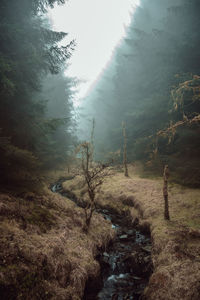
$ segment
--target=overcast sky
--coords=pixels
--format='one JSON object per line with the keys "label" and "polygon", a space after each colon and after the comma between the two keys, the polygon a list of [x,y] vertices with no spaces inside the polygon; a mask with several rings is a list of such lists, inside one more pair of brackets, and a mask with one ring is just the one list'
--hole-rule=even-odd
{"label": "overcast sky", "polygon": [[53,22],[54,29],[60,31],[68,32],[69,36],[68,39],[75,39],[77,44],[76,48],[70,61],[70,66],[67,72],[67,75],[74,76],[84,81],[79,87],[80,91],[77,97],[83,97],[104,67],[112,55],[112,51],[124,34],[124,25],[128,25],[130,21],[130,13],[140,0],[71,0],[63,6],[56,6],[50,10],[49,15]]}

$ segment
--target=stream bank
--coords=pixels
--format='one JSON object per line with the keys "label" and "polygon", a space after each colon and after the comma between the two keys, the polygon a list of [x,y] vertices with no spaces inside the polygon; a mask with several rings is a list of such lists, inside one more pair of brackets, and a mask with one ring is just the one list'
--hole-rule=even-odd
{"label": "stream bank", "polygon": [[36,300],[41,299],[46,300],[50,299],[59,300],[79,300],[83,298],[85,283],[89,277],[94,277],[99,275],[100,266],[94,258],[98,253],[98,248],[105,248],[109,241],[114,238],[114,232],[109,221],[104,221],[103,216],[96,213],[92,219],[90,231],[87,235],[82,230],[84,223],[84,211],[71,201],[63,197],[58,193],[53,193],[45,186],[43,191],[39,194],[28,192],[21,195],[11,194],[10,192],[4,193],[0,193],[0,260],[0,300],[18,300],[27,299]]}
{"label": "stream bank", "polygon": [[[151,251],[151,242],[150,235],[142,233],[137,226],[133,226],[130,217],[126,214],[117,212],[112,209],[106,209],[102,207],[98,207],[97,212],[103,215],[104,219],[111,221],[112,227],[116,232],[116,238],[110,243],[106,249],[101,249],[96,257],[101,267],[100,275],[96,278],[89,278],[86,284],[83,300],[122,300],[126,299],[133,300],[137,300],[142,299],[143,292],[148,283],[149,278],[152,272]],[[62,185],[63,180],[61,180],[52,186],[51,190],[69,198],[79,206],[84,207],[84,202],[77,198],[75,194],[71,191],[63,190]]]}
{"label": "stream bank", "polygon": [[142,234],[138,229],[134,228],[130,222],[130,219],[125,216],[117,214],[117,215],[105,209],[98,209],[99,213],[103,214],[104,217],[112,222],[112,226],[116,231],[116,237],[107,248],[107,249],[101,252],[97,258],[101,266],[101,275],[97,285],[97,280],[89,280],[86,286],[84,300],[102,300],[107,299],[124,300],[122,299],[136,300],[141,299],[144,289],[147,285],[149,277],[152,271],[151,254],[151,245],[150,236]]}
{"label": "stream bank", "polygon": [[[117,168],[112,170],[112,174],[105,181],[96,195],[96,202],[99,207],[106,208],[110,211],[122,212],[126,215],[130,215],[131,220],[134,225],[137,224],[141,231],[151,232],[153,273],[150,277],[149,283],[144,292],[144,298],[150,300],[180,300],[200,300],[200,217],[199,213],[200,209],[200,203],[199,198],[200,190],[187,188],[175,184],[170,182],[169,187],[169,201],[170,221],[164,220],[163,215],[164,207],[162,191],[163,182],[162,178],[153,179],[141,178],[134,166],[129,165],[129,177],[127,178]],[[84,196],[87,201],[87,194],[85,190],[81,176],[76,176],[74,179],[63,183],[63,188],[67,191],[73,192],[78,199]]]}

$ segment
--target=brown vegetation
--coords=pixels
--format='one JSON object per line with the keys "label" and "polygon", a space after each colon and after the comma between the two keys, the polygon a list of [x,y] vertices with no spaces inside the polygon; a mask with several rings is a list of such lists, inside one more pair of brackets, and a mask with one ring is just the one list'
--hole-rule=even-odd
{"label": "brown vegetation", "polygon": [[[82,172],[84,180],[84,186],[86,186],[86,189],[89,197],[84,208],[85,214],[85,224],[84,228],[85,232],[88,232],[93,214],[96,208],[95,198],[96,196],[96,192],[97,188],[101,186],[103,182],[108,175],[106,171],[106,167],[108,167],[104,164],[98,163],[98,164],[93,162],[92,157],[93,159],[93,154],[94,148],[93,143],[83,142],[79,147],[79,152],[81,152],[82,158]],[[92,133],[91,140],[93,140],[94,128],[94,119],[93,122],[93,128]]]}
{"label": "brown vegetation", "polygon": [[99,266],[94,258],[99,248],[104,247],[113,236],[113,232],[109,221],[105,221],[101,215],[94,214],[91,229],[86,236],[82,230],[84,222],[84,211],[69,200],[51,192],[47,192],[42,197],[33,193],[28,193],[22,197],[16,196],[9,194],[0,194],[0,229],[1,233],[0,238],[0,298],[5,300],[10,299],[74,299],[81,299],[83,295],[85,283],[89,276],[94,277],[98,275],[99,270]]}
{"label": "brown vegetation", "polygon": [[[154,268],[154,272],[150,279],[149,285],[145,292],[146,299],[151,300],[172,300],[176,299],[187,300],[199,300],[200,288],[199,283],[200,279],[200,215],[199,190],[184,188],[169,182],[170,210],[171,220],[164,220],[163,215],[164,207],[162,191],[162,178],[154,180],[141,178],[137,176],[133,167],[129,166],[129,178],[124,177],[122,173],[117,172],[103,183],[101,191],[97,196],[97,201],[98,205],[112,209],[116,211],[125,213],[130,215],[133,224],[138,224],[143,231],[150,231],[152,239],[152,257]],[[73,186],[73,191],[78,195],[84,194],[84,188],[79,178],[65,184],[65,188],[69,188]]]}

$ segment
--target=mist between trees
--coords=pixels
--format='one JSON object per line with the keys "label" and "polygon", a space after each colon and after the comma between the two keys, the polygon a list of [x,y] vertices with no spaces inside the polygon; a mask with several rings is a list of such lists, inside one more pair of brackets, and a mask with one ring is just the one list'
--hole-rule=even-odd
{"label": "mist between trees", "polygon": [[41,178],[40,171],[46,169],[58,167],[60,165],[66,163],[70,149],[75,140],[74,135],[73,107],[72,103],[73,93],[70,88],[76,86],[76,80],[73,78],[68,78],[64,76],[65,63],[71,55],[75,46],[75,41],[69,41],[66,46],[58,46],[58,43],[68,34],[63,32],[56,32],[51,29],[51,25],[45,14],[49,6],[53,6],[56,3],[61,4],[66,1],[42,0],[36,1],[31,0],[7,1],[2,0],[0,4],[0,94],[1,101],[0,116],[0,174],[1,182],[5,185],[21,186],[29,188],[35,187],[41,183]]}
{"label": "mist between trees", "polygon": [[200,132],[199,122],[200,102],[200,55],[199,51],[200,41],[199,27],[200,23],[200,2],[196,0],[189,1],[185,0],[165,1],[156,0],[152,1],[142,0],[135,12],[130,26],[126,30],[126,36],[114,52],[113,56],[105,70],[88,96],[84,99],[81,109],[82,117],[80,121],[81,135],[88,131],[92,124],[88,120],[94,117],[96,121],[95,140],[96,160],[104,159],[108,153],[121,149],[121,156],[119,161],[123,162],[123,137],[121,133],[121,122],[126,122],[127,154],[128,162],[139,160],[143,163],[144,171],[148,174],[152,173],[162,175],[162,171],[165,164],[169,165],[171,176],[175,181],[192,186],[199,186],[200,178],[199,164],[200,142],[199,136]]}
{"label": "mist between trees", "polygon": [[[126,30],[126,35],[114,52],[111,60],[89,95],[82,103],[80,118],[75,121],[72,101],[74,88],[78,80],[64,76],[67,61],[75,49],[75,42],[70,40],[66,46],[59,46],[59,42],[68,34],[61,32],[54,32],[45,16],[46,9],[56,3],[63,4],[65,0],[9,1],[2,0],[0,4],[0,94],[1,101],[0,118],[0,175],[2,184],[11,184],[32,187],[40,183],[40,171],[46,169],[67,165],[70,158],[72,148],[79,143],[75,135],[76,123],[79,123],[79,140],[88,140],[86,134],[91,132],[91,124],[88,119],[94,118],[96,123],[94,136],[95,160],[104,160],[111,153],[117,152],[123,147],[122,122],[126,123],[126,140],[127,162],[142,161],[145,171],[161,175],[165,164],[169,165],[171,176],[176,181],[192,186],[199,186],[200,178],[199,164],[200,140],[199,116],[200,106],[200,36],[199,32],[200,22],[200,2],[197,0],[141,1],[133,16],[131,24]],[[122,156],[118,159],[122,163]]]}

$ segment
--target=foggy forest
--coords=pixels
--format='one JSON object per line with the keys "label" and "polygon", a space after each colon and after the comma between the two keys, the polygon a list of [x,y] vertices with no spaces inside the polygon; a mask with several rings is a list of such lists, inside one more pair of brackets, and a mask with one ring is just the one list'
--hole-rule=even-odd
{"label": "foggy forest", "polygon": [[[58,6],[63,7],[76,0],[0,0],[0,7],[0,233],[0,300],[34,300],[38,299],[79,300],[200,300],[200,294],[200,0],[139,0],[130,13],[130,24],[124,26],[125,34],[115,46],[109,59],[86,93],[77,101],[81,79],[66,72],[70,67],[70,60],[77,51],[78,45],[76,39],[69,38],[69,32],[55,30],[47,12]],[[86,47],[99,51],[92,40]],[[80,21],[73,15],[74,24]]]}

